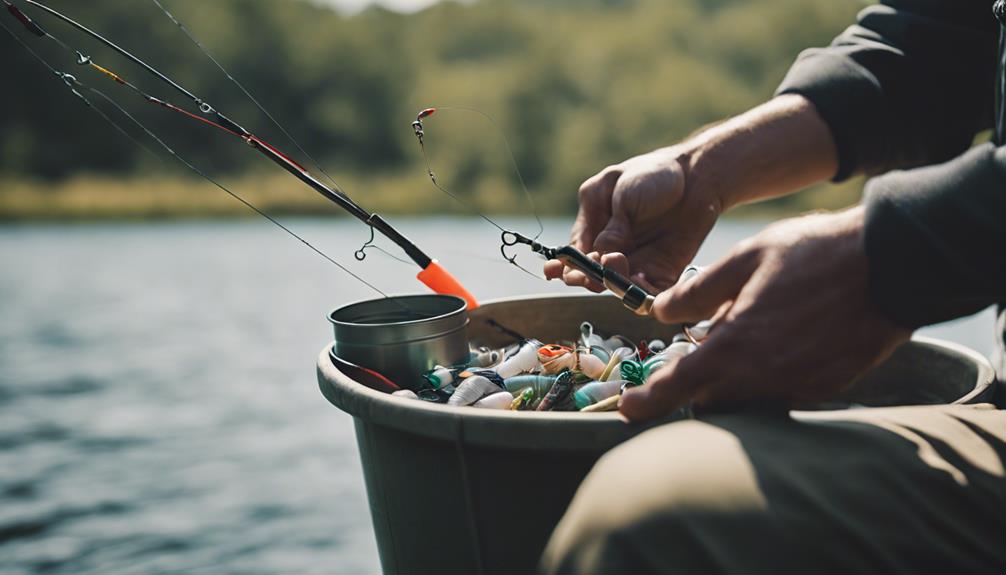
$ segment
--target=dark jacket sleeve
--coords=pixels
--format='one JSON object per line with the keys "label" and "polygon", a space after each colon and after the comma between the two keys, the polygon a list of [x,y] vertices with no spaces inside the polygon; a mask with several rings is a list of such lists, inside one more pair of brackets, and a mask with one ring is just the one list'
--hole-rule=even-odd
{"label": "dark jacket sleeve", "polygon": [[972,149],[965,154],[946,163],[912,170],[895,172],[872,180],[866,188],[866,212],[865,245],[869,263],[870,288],[874,300],[886,315],[905,327],[914,328],[971,314],[995,303],[1006,302],[1006,148],[985,144]]}
{"label": "dark jacket sleeve", "polygon": [[836,38],[829,47],[805,50],[798,58],[778,90],[779,94],[800,94],[812,101],[834,134],[839,154],[839,167],[834,180],[842,180],[857,172],[873,173],[946,161],[970,147],[976,133],[991,126],[998,27],[989,0],[886,0],[859,13],[858,23]]}

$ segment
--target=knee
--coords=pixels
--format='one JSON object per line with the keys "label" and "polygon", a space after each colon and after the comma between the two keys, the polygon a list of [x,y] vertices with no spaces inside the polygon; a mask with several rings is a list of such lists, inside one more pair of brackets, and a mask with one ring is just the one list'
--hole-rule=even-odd
{"label": "knee", "polygon": [[720,428],[693,420],[666,425],[646,432],[614,449],[601,458],[583,482],[548,544],[542,565],[547,573],[665,572],[668,565],[675,564],[675,572],[682,572],[690,557],[701,563],[697,554],[696,536],[709,537],[711,523],[764,508],[765,503],[750,465],[737,438]]}

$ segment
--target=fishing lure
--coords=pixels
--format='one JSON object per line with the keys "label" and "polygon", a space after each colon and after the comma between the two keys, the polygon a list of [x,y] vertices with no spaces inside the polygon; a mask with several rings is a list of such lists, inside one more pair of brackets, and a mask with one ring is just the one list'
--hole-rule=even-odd
{"label": "fishing lure", "polygon": [[538,399],[543,398],[551,388],[558,376],[556,375],[520,375],[515,377],[507,378],[504,382],[505,388],[515,394],[522,394],[530,390],[533,398]]}
{"label": "fishing lure", "polygon": [[512,411],[519,411],[529,409],[535,397],[534,390],[529,387],[522,390],[516,395],[509,408]]}
{"label": "fishing lure", "polygon": [[499,391],[491,395],[485,397],[472,404],[472,407],[478,408],[508,410],[515,400],[514,396],[510,393],[506,391]]}
{"label": "fishing lure", "polygon": [[613,380],[611,381],[596,381],[587,384],[574,391],[573,396],[574,400],[574,404],[577,410],[582,410],[587,407],[598,403],[611,397],[619,394],[624,382],[619,380]]}
{"label": "fishing lure", "polygon": [[536,411],[548,411],[559,410],[567,404],[573,391],[575,380],[574,373],[570,371],[563,371],[556,380],[552,387],[539,404]]}
{"label": "fishing lure", "polygon": [[499,365],[492,369],[505,379],[524,373],[528,373],[536,370],[540,368],[538,349],[542,347],[542,343],[536,340],[527,340],[520,345],[513,354],[508,354]]}
{"label": "fishing lure", "polygon": [[554,344],[545,346],[538,350],[539,359],[544,373],[549,374],[559,373],[565,370],[571,370],[575,372],[580,372],[592,379],[599,378],[605,369],[605,364],[600,358],[581,349],[572,349],[568,347]]}
{"label": "fishing lure", "polygon": [[457,406],[464,406],[471,405],[484,398],[503,391],[500,387],[488,379],[482,376],[472,376],[462,381],[447,401],[448,405]]}

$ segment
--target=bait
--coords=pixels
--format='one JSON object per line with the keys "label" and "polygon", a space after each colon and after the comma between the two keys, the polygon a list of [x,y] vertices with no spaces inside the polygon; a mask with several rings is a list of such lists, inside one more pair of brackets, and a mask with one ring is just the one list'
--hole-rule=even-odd
{"label": "bait", "polygon": [[500,363],[503,356],[501,350],[493,350],[486,348],[481,348],[471,351],[469,359],[469,366],[481,368],[490,368]]}
{"label": "bait", "polygon": [[639,362],[629,360],[631,361],[623,361],[620,366],[620,373],[622,380],[626,381],[634,386],[642,385],[645,380],[645,375],[643,365]]}
{"label": "bait", "polygon": [[555,382],[558,376],[554,375],[531,375],[521,375],[509,378],[503,381],[505,388],[512,393],[519,393],[526,389],[530,389],[535,399],[544,397]]}
{"label": "bait", "polygon": [[540,411],[566,410],[568,409],[559,409],[570,403],[570,400],[575,380],[573,372],[569,371],[563,371],[556,380],[552,387],[535,410]]}
{"label": "bait", "polygon": [[575,406],[577,410],[582,410],[587,407],[613,396],[617,396],[620,392],[623,382],[616,380],[611,381],[597,381],[589,383],[576,390],[573,394]]}
{"label": "bait", "polygon": [[615,395],[594,404],[581,409],[581,412],[599,412],[614,411],[618,409],[618,403],[620,399],[620,395]]}
{"label": "bait", "polygon": [[499,374],[492,370],[488,369],[466,369],[457,374],[460,379],[466,379],[471,377],[478,376],[484,377],[496,385],[501,389],[505,389],[504,380]]}
{"label": "bait", "polygon": [[589,322],[581,322],[580,328],[581,336],[581,345],[590,352],[593,352],[595,348],[604,348],[604,340],[594,332],[594,326]]}
{"label": "bait", "polygon": [[617,357],[622,361],[627,360],[638,360],[639,358],[638,350],[632,347],[626,347],[618,347],[612,354]]}
{"label": "bait", "polygon": [[441,389],[448,390],[452,389],[453,384],[457,379],[457,377],[462,368],[451,368],[437,365],[431,370],[425,373],[421,376],[429,385],[435,389]]}
{"label": "bait", "polygon": [[507,410],[515,400],[513,395],[506,391],[500,391],[481,399],[472,404],[472,407],[479,408],[494,409]]}
{"label": "bait", "polygon": [[540,342],[534,339],[525,341],[514,353],[506,355],[502,362],[494,368],[495,372],[505,379],[524,373],[528,373],[536,370],[540,368],[538,356],[538,350],[544,345]]}
{"label": "bait", "polygon": [[589,379],[598,379],[602,374],[605,368],[605,363],[598,357],[583,350],[573,350],[565,346],[553,345],[547,345],[538,350],[539,359],[544,373],[549,374],[559,373],[564,370],[571,370],[585,374]]}
{"label": "bait", "polygon": [[459,384],[454,392],[447,401],[448,405],[457,406],[464,406],[471,405],[480,400],[501,391],[499,386],[483,376],[474,376],[466,379]]}
{"label": "bait", "polygon": [[509,409],[513,411],[519,411],[529,409],[532,403],[535,399],[535,391],[530,387],[522,389],[511,403]]}

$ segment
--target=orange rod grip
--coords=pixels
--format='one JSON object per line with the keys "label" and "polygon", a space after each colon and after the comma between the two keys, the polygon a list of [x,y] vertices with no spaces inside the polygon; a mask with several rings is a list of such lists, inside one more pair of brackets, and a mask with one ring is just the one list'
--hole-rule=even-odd
{"label": "orange rod grip", "polygon": [[437,260],[432,260],[430,264],[417,275],[418,279],[433,291],[440,294],[453,295],[460,297],[466,301],[469,310],[473,310],[479,307],[477,300],[463,287],[461,283],[437,262]]}

